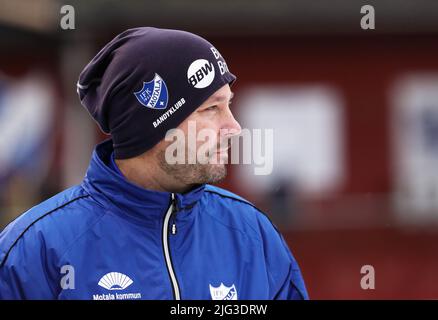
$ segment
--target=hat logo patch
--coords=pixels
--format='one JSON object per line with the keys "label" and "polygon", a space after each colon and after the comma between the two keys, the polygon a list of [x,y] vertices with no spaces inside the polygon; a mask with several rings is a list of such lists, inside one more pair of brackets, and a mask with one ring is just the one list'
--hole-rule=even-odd
{"label": "hat logo patch", "polygon": [[187,74],[188,82],[194,87],[200,89],[208,87],[213,81],[215,76],[215,69],[212,63],[205,59],[198,59],[191,63],[188,69]]}
{"label": "hat logo patch", "polygon": [[168,103],[169,97],[167,86],[165,82],[159,75],[155,73],[154,79],[148,82],[143,82],[143,86],[141,90],[133,93],[140,103],[144,106],[153,109],[165,109]]}

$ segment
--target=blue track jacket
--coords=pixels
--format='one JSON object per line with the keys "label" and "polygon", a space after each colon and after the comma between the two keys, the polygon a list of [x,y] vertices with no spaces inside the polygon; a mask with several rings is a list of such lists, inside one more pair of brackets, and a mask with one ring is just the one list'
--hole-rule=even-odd
{"label": "blue track jacket", "polygon": [[105,300],[144,299],[211,299],[215,300],[258,299],[309,299],[299,267],[281,235],[265,215],[246,200],[225,190],[209,185],[203,185],[185,194],[152,191],[136,186],[123,177],[112,159],[112,140],[107,140],[96,147],[83,182],[60,193],[32,208],[10,223],[0,234],[0,299],[82,299]]}

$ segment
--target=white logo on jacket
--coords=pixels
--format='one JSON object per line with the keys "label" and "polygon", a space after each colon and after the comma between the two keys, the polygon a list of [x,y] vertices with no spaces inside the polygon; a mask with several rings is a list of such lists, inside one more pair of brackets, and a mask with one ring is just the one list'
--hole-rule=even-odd
{"label": "white logo on jacket", "polygon": [[130,286],[133,282],[127,275],[117,272],[111,272],[106,274],[99,280],[98,285],[106,289],[111,290],[123,290]]}
{"label": "white logo on jacket", "polygon": [[[133,284],[133,280],[128,276],[122,273],[118,272],[110,272],[101,277],[98,283],[99,286],[107,290],[114,291],[120,291],[124,290]],[[92,295],[93,300],[122,300],[141,299],[142,297],[140,292],[129,293],[109,292],[108,293],[94,294]]]}
{"label": "white logo on jacket", "polygon": [[236,300],[238,299],[237,290],[234,284],[230,287],[225,286],[222,282],[219,287],[213,287],[210,283],[209,287],[212,300]]}

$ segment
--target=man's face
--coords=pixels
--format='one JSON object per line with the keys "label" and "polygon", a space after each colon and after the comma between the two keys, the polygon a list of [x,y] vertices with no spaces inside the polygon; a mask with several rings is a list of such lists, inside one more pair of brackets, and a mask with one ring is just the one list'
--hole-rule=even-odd
{"label": "man's face", "polygon": [[[235,120],[229,107],[233,95],[228,84],[227,84],[214,93],[183,122],[179,125],[177,129],[184,133],[184,139],[180,139],[173,142],[163,140],[157,146],[156,159],[162,170],[184,184],[190,185],[206,183],[217,183],[226,177],[226,168],[225,163],[227,163],[231,137],[239,134],[241,130],[239,123]],[[182,158],[184,163],[170,164],[166,156],[166,149],[172,147],[172,151],[176,146],[179,151],[185,150]]]}

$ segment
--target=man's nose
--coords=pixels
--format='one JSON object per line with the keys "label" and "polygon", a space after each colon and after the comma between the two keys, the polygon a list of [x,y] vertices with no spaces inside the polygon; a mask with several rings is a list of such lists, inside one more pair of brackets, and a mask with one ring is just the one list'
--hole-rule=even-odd
{"label": "man's nose", "polygon": [[222,128],[226,130],[226,135],[230,137],[232,136],[239,135],[241,132],[241,127],[237,120],[234,117],[230,109],[228,109],[226,113],[225,123],[223,124]]}

